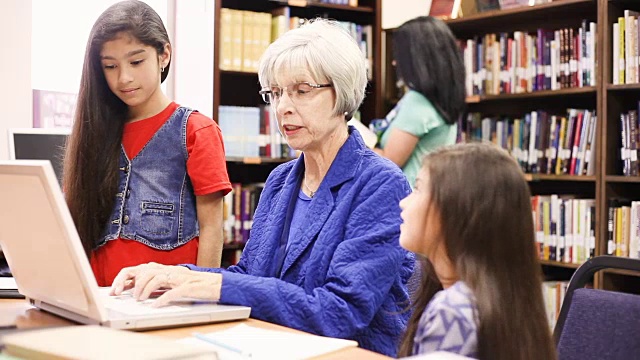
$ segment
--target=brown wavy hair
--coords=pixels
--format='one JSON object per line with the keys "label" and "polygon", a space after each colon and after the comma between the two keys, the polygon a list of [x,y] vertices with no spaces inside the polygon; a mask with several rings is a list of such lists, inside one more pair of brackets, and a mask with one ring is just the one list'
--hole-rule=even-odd
{"label": "brown wavy hair", "polygon": [[[430,193],[430,205],[439,211],[445,249],[460,279],[470,287],[476,299],[478,324],[478,359],[553,359],[557,357],[545,311],[541,285],[542,277],[535,243],[530,190],[517,163],[504,151],[491,145],[475,143],[456,145],[439,149],[424,158],[423,167],[429,178],[426,191]],[[441,286],[429,261],[423,258],[422,281],[413,305],[413,312],[399,350],[399,356],[411,356],[414,339],[420,318],[428,303]]]}
{"label": "brown wavy hair", "polygon": [[[95,243],[104,229],[111,214],[119,179],[118,165],[123,129],[127,120],[128,108],[109,88],[104,75],[100,57],[100,53],[105,42],[115,39],[119,33],[127,33],[144,45],[153,47],[159,55],[163,53],[166,44],[170,44],[168,34],[160,17],[150,6],[140,1],[128,0],[114,4],[103,12],[96,21],[90,33],[86,49],[73,127],[66,149],[64,167],[63,184],[67,203],[87,255],[91,254]],[[169,65],[166,65],[160,81],[164,81],[168,73]]]}

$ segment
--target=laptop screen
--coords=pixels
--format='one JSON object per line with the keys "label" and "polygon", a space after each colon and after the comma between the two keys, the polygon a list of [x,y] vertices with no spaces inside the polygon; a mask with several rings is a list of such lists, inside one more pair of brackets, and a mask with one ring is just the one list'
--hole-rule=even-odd
{"label": "laptop screen", "polygon": [[11,160],[49,160],[51,163],[59,183],[62,184],[64,152],[66,143],[70,130],[64,129],[53,129],[33,128],[31,129],[9,129],[9,151]]}

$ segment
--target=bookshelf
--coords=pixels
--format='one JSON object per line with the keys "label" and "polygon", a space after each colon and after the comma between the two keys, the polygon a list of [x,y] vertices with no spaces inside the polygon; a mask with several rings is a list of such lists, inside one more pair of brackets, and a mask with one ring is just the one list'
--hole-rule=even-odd
{"label": "bookshelf", "polygon": [[[581,79],[579,87],[573,83],[550,87],[533,78],[536,85],[523,91],[514,91],[515,84],[511,84],[511,91],[504,91],[501,83],[499,92],[483,90],[467,94],[467,113],[478,113],[488,117],[508,117],[512,120],[542,110],[550,115],[564,116],[568,118],[567,109],[583,109],[595,111],[598,116],[594,126],[596,140],[591,173],[578,175],[564,172],[560,175],[543,173],[524,173],[534,196],[568,195],[580,199],[592,199],[587,206],[592,217],[590,221],[595,239],[594,254],[601,255],[606,241],[605,175],[619,175],[612,170],[606,174],[603,159],[612,150],[606,150],[617,138],[607,139],[604,123],[609,124],[608,117],[604,118],[606,95],[615,96],[640,91],[640,85],[627,85],[610,88],[603,86],[603,26],[603,12],[608,10],[608,0],[557,0],[549,3],[506,10],[494,10],[445,21],[464,47],[468,45],[467,40],[482,41],[485,35],[506,33],[508,38],[514,39],[514,32],[538,36],[540,29],[551,32],[563,29],[575,29],[576,38],[584,20],[596,43],[592,56],[595,62],[595,83]],[[385,105],[385,109],[390,110],[400,97],[394,86],[396,80],[393,69],[390,65],[393,39],[393,29],[384,32],[385,66]],[[567,280],[585,259],[559,260],[550,258],[539,262],[547,280]],[[604,274],[594,277],[594,286],[602,288],[614,286],[619,280],[608,280]],[[625,178],[622,187],[635,183]],[[626,274],[613,274],[617,277],[629,276]]]}
{"label": "bookshelf", "polygon": [[373,65],[371,69],[372,75],[368,85],[365,99],[361,109],[362,119],[365,123],[370,120],[384,115],[381,98],[383,98],[381,83],[382,73],[380,36],[381,32],[381,0],[359,0],[359,6],[355,7],[345,5],[318,3],[307,1],[280,1],[258,0],[249,1],[243,0],[224,0],[215,2],[214,14],[215,18],[214,33],[214,85],[213,114],[214,118],[218,119],[218,110],[221,105],[250,106],[256,106],[263,103],[258,94],[259,89],[258,76],[253,72],[231,71],[220,70],[220,23],[221,9],[229,9],[270,13],[276,9],[288,5],[291,16],[306,18],[322,17],[351,22],[361,25],[372,25],[373,35]]}
{"label": "bookshelf", "polygon": [[[370,42],[371,46],[370,79],[367,86],[365,99],[360,109],[362,121],[366,124],[372,119],[384,116],[382,79],[381,44],[381,0],[359,0],[357,6],[324,3],[302,0],[277,1],[269,0],[222,0],[214,2],[214,45],[213,118],[220,123],[221,115],[221,108],[228,107],[257,107],[265,104],[257,93],[260,89],[257,72],[253,71],[230,70],[226,68],[221,56],[224,56],[224,26],[223,13],[231,11],[247,11],[256,13],[274,15],[279,13],[284,7],[291,18],[297,17],[308,19],[318,17],[329,18],[371,27],[372,38]],[[231,182],[246,185],[264,182],[273,169],[290,158],[274,158],[262,156],[236,156],[227,156],[227,168]],[[223,255],[223,264],[233,264],[244,247],[243,242],[234,242],[225,244]]]}
{"label": "bookshelf", "polygon": [[[640,200],[640,176],[624,176],[620,148],[623,146],[621,136],[622,131],[621,114],[639,109],[640,93],[640,84],[636,81],[616,82],[613,63],[616,58],[614,51],[614,24],[618,22],[618,18],[625,16],[625,10],[640,12],[640,5],[637,1],[621,0],[599,0],[600,18],[603,42],[602,73],[602,111],[608,119],[602,129],[602,135],[603,141],[600,190],[602,195],[599,205],[603,210],[601,214],[601,219],[605,224],[608,220],[609,200],[614,199]],[[625,271],[603,271],[597,276],[603,288],[609,288],[636,293],[640,292],[640,279],[639,274]],[[606,254],[608,249],[608,228],[602,227],[599,236],[604,240],[599,243],[601,253]]]}
{"label": "bookshelf", "polygon": [[[494,33],[511,33],[519,31],[535,34],[537,29],[556,30],[563,28],[579,28],[583,19],[596,23],[596,43],[595,56],[596,86],[572,87],[555,90],[489,95],[472,95],[467,98],[467,112],[478,112],[483,114],[516,116],[532,111],[541,110],[556,114],[566,108],[593,109],[597,112],[595,168],[593,175],[570,175],[524,174],[534,195],[564,194],[595,199],[595,255],[607,255],[609,199],[640,200],[640,176],[624,176],[621,155],[621,114],[633,110],[640,110],[640,82],[614,84],[613,69],[613,24],[629,10],[640,12],[640,2],[631,0],[557,0],[550,3],[505,10],[495,10],[446,21],[454,33],[461,41]],[[601,271],[594,276],[594,287],[636,293],[640,292],[640,277],[636,273],[621,271]],[[579,265],[551,260],[540,260],[545,275],[568,278]],[[385,105],[388,110],[398,98],[393,89],[394,78],[392,73],[386,72]],[[385,32],[385,48],[388,54],[393,35],[392,30]],[[387,56],[385,66],[390,61]]]}
{"label": "bookshelf", "polygon": [[[499,42],[499,58],[500,84],[498,93],[489,85],[474,86],[473,95],[467,96],[467,113],[482,114],[482,118],[489,117],[499,122],[508,117],[507,123],[520,119],[524,120],[525,116],[537,112],[538,125],[542,119],[540,111],[548,113],[549,118],[554,115],[570,118],[567,109],[578,109],[595,110],[595,114],[601,114],[602,83],[600,77],[601,49],[596,45],[593,57],[596,62],[595,84],[581,81],[585,84],[561,84],[554,87],[536,78],[536,69],[533,65],[533,76],[529,75],[529,69],[525,70],[526,75],[517,74],[507,74],[508,81],[503,78],[507,62],[512,59],[509,51],[503,52],[504,44]],[[489,41],[485,35],[497,34],[491,41],[503,41],[501,34],[508,34],[504,39],[512,39],[514,47],[521,51],[522,47],[526,47],[527,59],[534,53],[536,62],[544,58],[538,48],[532,48],[525,36],[536,36],[532,43],[539,48],[546,41],[562,39],[555,31],[572,28],[576,37],[584,22],[596,24],[593,28],[596,44],[600,44],[599,9],[597,1],[589,0],[559,0],[549,3],[504,10],[495,10],[446,21],[450,28],[465,47],[470,47],[466,40],[474,40],[472,46]],[[533,202],[536,213],[536,220],[538,235],[537,239],[544,243],[539,245],[544,257],[540,261],[543,272],[548,280],[568,280],[573,272],[587,257],[589,236],[578,236],[584,239],[577,250],[580,255],[576,258],[576,247],[574,241],[571,258],[557,259],[549,253],[557,253],[549,236],[543,235],[544,240],[539,240],[544,226],[544,221],[540,219],[543,201],[550,202],[549,211],[553,212],[554,195],[574,197],[578,199],[593,199],[584,201],[588,214],[587,221],[594,232],[595,242],[593,252],[598,253],[601,229],[599,202],[601,198],[601,175],[599,141],[602,135],[601,124],[602,120],[599,115],[595,125],[595,145],[593,163],[594,169],[589,175],[561,172],[561,175],[545,173],[537,162],[538,172],[526,173],[525,178],[528,182],[532,193],[536,198]],[[518,90],[518,78],[527,79],[527,85]],[[565,208],[573,207],[574,215],[576,204],[560,201]],[[524,45],[516,44],[516,32],[522,32],[520,40]],[[510,90],[503,89],[502,82],[508,82]],[[602,282],[594,278],[595,286],[602,286]],[[547,70],[542,78],[554,76]],[[541,138],[550,136],[543,129]],[[577,204],[581,212],[583,204]],[[523,66],[532,66],[525,61]],[[539,41],[542,33],[544,41]],[[493,79],[498,78],[494,72]],[[535,149],[540,150],[536,143]],[[510,66],[516,66],[514,61]],[[475,59],[476,54],[470,55]]]}

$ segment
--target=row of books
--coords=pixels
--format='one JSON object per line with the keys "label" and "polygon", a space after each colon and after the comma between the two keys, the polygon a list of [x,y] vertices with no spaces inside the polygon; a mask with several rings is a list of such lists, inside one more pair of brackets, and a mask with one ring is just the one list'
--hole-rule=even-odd
{"label": "row of books", "polygon": [[253,216],[261,193],[264,187],[264,183],[243,184],[237,183],[232,183],[232,191],[225,195],[223,202],[223,238],[225,244],[244,244],[248,240],[253,221]]}
{"label": "row of books", "polygon": [[223,106],[219,107],[218,123],[222,132],[226,155],[229,157],[255,157],[278,158],[292,158],[297,156],[297,153],[289,147],[278,128],[277,121],[273,113],[268,105],[257,107]]}
{"label": "row of books", "polygon": [[[620,114],[620,124],[621,146],[620,157],[622,164],[622,172],[624,176],[638,176],[640,173],[640,163],[638,160],[638,149],[640,145],[640,125],[638,117],[638,110],[632,110],[628,112]],[[638,104],[640,110],[640,101]]]}
{"label": "row of books", "polygon": [[[251,72],[257,72],[260,58],[270,43],[289,30],[298,27],[304,23],[305,19],[290,15],[290,7],[280,7],[275,9],[270,13],[235,10],[226,8],[221,8],[220,42],[221,40],[219,66],[221,70]],[[359,45],[367,60],[368,66],[372,70],[373,58],[373,29],[371,25],[360,25],[350,22],[342,21],[338,23],[349,32]]]}
{"label": "row of books", "polygon": [[640,53],[640,45],[639,41],[640,35],[640,29],[638,26],[638,17],[640,13],[633,11],[625,10],[622,17],[618,17],[618,22],[613,24],[612,52],[613,58],[613,84],[628,84],[640,82],[640,72],[638,68]]}
{"label": "row of books", "polygon": [[[549,3],[553,1],[559,1],[557,0],[499,0],[499,9],[503,10],[516,8],[526,6],[531,6],[540,4]],[[481,0],[487,2],[491,2],[491,0]]]}
{"label": "row of books", "polygon": [[568,281],[544,281],[542,284],[542,291],[546,312],[550,327],[553,331],[562,306],[562,305],[569,283]]}
{"label": "row of books", "polygon": [[519,7],[529,6],[551,2],[555,0],[431,0],[429,15],[445,19],[469,16],[481,12],[493,10],[500,10],[511,9]]}
{"label": "row of books", "polygon": [[485,141],[492,142],[505,149],[517,160],[524,172],[535,174],[575,175],[593,175],[595,171],[596,127],[597,117],[595,111],[590,110],[568,109],[566,116],[551,115],[543,111],[534,111],[519,118],[501,117],[484,117],[479,113],[468,113],[466,120],[460,126],[460,141]]}
{"label": "row of books", "polygon": [[640,258],[640,201],[627,201],[620,199],[610,199],[609,203],[607,225],[607,255],[611,255],[634,258]]}
{"label": "row of books", "polygon": [[220,49],[219,68],[222,70],[227,70],[251,72],[257,72],[260,57],[269,45],[279,34],[277,17],[268,13],[234,10],[222,7],[220,15]]}
{"label": "row of books", "polygon": [[540,195],[532,196],[532,208],[534,219],[534,223],[540,259],[568,263],[579,264],[594,256],[595,252],[595,236],[596,208],[594,199],[577,199],[570,195],[554,195]]}
{"label": "row of books", "polygon": [[568,28],[553,31],[538,29],[535,35],[517,31],[512,34],[505,33],[491,34],[469,39],[461,44],[464,50],[464,61],[467,75],[466,84],[466,92],[468,96],[477,95],[492,95],[529,92],[545,90],[556,90],[564,88],[590,86],[596,86],[596,59],[595,55],[596,43],[596,24],[583,20],[579,29]]}
{"label": "row of books", "polygon": [[313,0],[309,1],[309,0],[307,1],[312,3],[314,2],[318,3],[331,4],[345,5],[355,7],[359,6],[358,5],[358,0]]}

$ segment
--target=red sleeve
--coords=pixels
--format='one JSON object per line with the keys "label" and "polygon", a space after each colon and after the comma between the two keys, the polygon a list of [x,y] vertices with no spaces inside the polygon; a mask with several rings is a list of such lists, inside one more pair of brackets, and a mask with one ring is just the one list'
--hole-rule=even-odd
{"label": "red sleeve", "polygon": [[224,196],[232,190],[231,185],[227,171],[222,133],[218,125],[211,119],[198,112],[193,112],[188,119],[187,128],[187,149],[189,156],[187,163],[187,171],[192,183],[195,195],[198,196],[210,194],[221,191]]}

